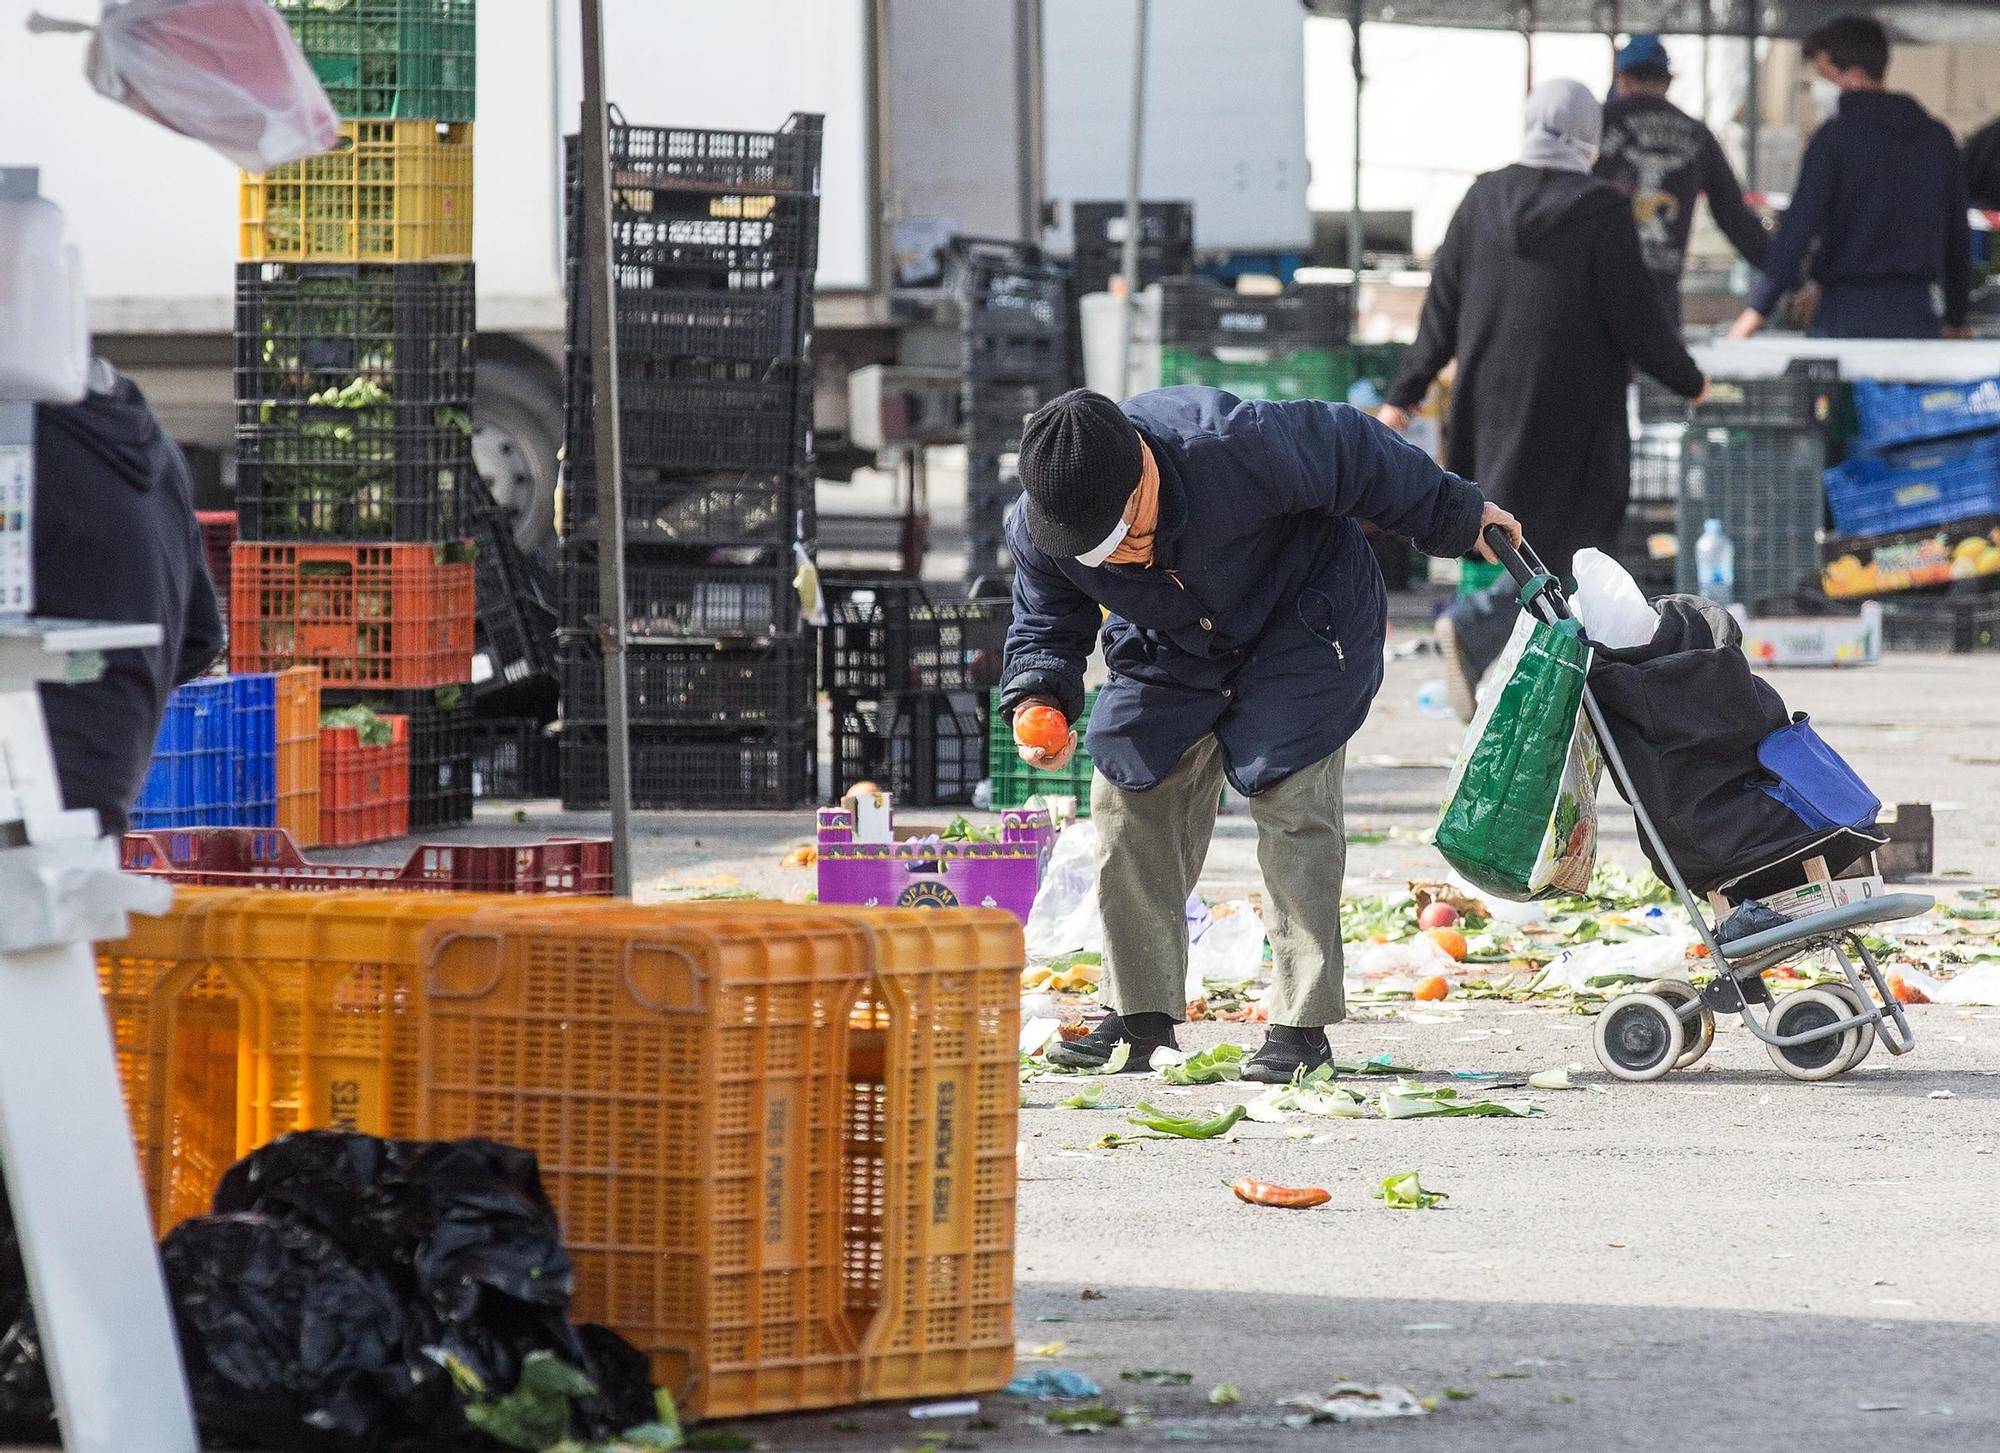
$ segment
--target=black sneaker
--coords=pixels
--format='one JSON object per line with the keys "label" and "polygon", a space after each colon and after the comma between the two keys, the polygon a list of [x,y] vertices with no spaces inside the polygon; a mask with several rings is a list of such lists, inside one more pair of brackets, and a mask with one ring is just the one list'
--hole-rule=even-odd
{"label": "black sneaker", "polygon": [[1469,667],[1461,651],[1455,624],[1447,613],[1438,617],[1434,624],[1434,638],[1446,669],[1445,683],[1449,702],[1462,722],[1471,722],[1477,710],[1476,694],[1478,681],[1469,674]]}
{"label": "black sneaker", "polygon": [[1091,1033],[1080,1039],[1055,1041],[1046,1050],[1046,1059],[1055,1065],[1078,1069],[1100,1068],[1108,1062],[1116,1045],[1123,1043],[1130,1045],[1130,1054],[1122,1073],[1147,1072],[1153,1051],[1161,1047],[1177,1049],[1173,1019],[1165,1013],[1140,1013],[1125,1017],[1112,1013],[1107,1015]]}
{"label": "black sneaker", "polygon": [[1273,1084],[1289,1084],[1300,1070],[1311,1071],[1332,1062],[1331,1048],[1324,1028],[1302,1028],[1273,1024],[1268,1029],[1264,1043],[1243,1065],[1242,1076],[1244,1080]]}

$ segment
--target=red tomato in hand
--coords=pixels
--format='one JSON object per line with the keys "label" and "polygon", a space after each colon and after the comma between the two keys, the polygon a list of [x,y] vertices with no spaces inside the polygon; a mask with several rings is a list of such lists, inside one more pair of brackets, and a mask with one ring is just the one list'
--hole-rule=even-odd
{"label": "red tomato in hand", "polygon": [[1069,744],[1070,726],[1060,711],[1048,706],[1036,704],[1027,706],[1016,712],[1013,719],[1014,736],[1019,745],[1053,755],[1060,753]]}

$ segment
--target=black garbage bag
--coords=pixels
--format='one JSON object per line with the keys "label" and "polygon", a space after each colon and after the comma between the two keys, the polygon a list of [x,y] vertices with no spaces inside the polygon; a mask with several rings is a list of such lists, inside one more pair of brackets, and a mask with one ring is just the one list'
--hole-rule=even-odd
{"label": "black garbage bag", "polygon": [[405,1325],[398,1297],[384,1278],[357,1264],[315,1226],[256,1213],[192,1218],[171,1231],[161,1249],[197,1419],[206,1440],[236,1446],[352,1448],[375,1446],[398,1431],[392,1408],[396,1372],[405,1357]]}
{"label": "black garbage bag", "polygon": [[[1781,889],[1802,880],[1804,859],[1821,855],[1836,875],[1871,850],[1878,840],[1860,833],[1813,826],[1763,788],[1772,778],[1759,759],[1759,746],[1794,721],[1775,689],[1754,674],[1741,650],[1716,643],[1700,599],[1668,596],[1657,602],[1662,620],[1651,643],[1624,650],[1598,649],[1588,676],[1591,690],[1643,804],[1690,889],[1697,894],[1726,889],[1733,899]],[[1657,874],[1668,876],[1650,840],[1642,833],[1640,843]]]}

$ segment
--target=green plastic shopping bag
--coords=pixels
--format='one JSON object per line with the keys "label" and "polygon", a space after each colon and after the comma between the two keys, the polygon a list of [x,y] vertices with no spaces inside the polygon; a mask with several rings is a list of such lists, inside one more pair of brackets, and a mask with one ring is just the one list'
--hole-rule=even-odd
{"label": "green plastic shopping bag", "polygon": [[1587,891],[1596,845],[1596,799],[1602,757],[1581,705],[1591,652],[1571,620],[1552,625],[1524,614],[1497,669],[1499,684],[1485,693],[1454,769],[1432,842],[1461,875],[1483,890],[1515,901]]}

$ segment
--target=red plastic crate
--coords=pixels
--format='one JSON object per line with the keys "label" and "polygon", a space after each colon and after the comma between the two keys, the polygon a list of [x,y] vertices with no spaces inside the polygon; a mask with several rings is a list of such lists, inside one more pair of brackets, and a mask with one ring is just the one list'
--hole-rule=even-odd
{"label": "red plastic crate", "polygon": [[396,689],[461,684],[470,680],[476,618],[476,593],[469,545],[252,543],[238,542],[231,550],[231,664],[236,672],[276,671],[299,665],[318,665],[325,685]]}
{"label": "red plastic crate", "polygon": [[407,862],[399,866],[315,862],[304,859],[289,833],[279,829],[223,828],[126,833],[122,846],[124,871],[165,877],[182,885],[320,891],[368,888],[423,892],[466,892],[571,896],[609,896],[612,890],[610,839],[552,838],[532,844],[424,844],[413,851]]}
{"label": "red plastic crate", "polygon": [[399,716],[380,717],[391,728],[392,741],[377,745],[362,745],[357,727],[322,727],[320,735],[321,765],[320,843],[333,846],[379,841],[404,836],[408,830],[409,790],[409,750],[407,718]]}
{"label": "red plastic crate", "polygon": [[231,551],[237,537],[237,519],[234,511],[198,511],[197,515],[207,564],[221,613],[226,620],[230,607]]}

